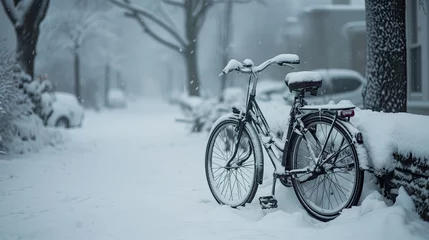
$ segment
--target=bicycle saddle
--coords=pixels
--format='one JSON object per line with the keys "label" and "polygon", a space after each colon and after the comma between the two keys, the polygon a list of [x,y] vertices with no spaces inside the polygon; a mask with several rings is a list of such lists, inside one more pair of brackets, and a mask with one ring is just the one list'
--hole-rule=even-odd
{"label": "bicycle saddle", "polygon": [[302,90],[309,91],[320,88],[322,85],[322,77],[318,72],[310,71],[299,71],[297,72],[292,72],[287,74],[285,78],[285,82],[291,92],[294,91],[300,91]]}

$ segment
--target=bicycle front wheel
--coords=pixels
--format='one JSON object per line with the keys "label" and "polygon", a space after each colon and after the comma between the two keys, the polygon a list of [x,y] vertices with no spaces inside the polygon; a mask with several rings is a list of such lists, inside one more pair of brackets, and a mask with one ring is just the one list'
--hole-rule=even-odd
{"label": "bicycle front wheel", "polygon": [[225,166],[233,155],[238,139],[238,120],[228,119],[218,124],[213,130],[210,136],[206,150],[205,165],[206,176],[211,193],[219,204],[226,205],[233,207],[243,206],[252,201],[256,193],[258,186],[258,174],[261,164],[262,149],[260,144],[257,140],[255,133],[246,123],[238,147],[238,151],[230,166]]}
{"label": "bicycle front wheel", "polygon": [[[316,157],[318,157],[325,143],[326,147],[320,158],[320,163],[325,161],[325,163],[317,167],[314,173],[299,175],[291,180],[298,199],[310,215],[322,221],[328,221],[337,217],[344,208],[349,208],[358,202],[362,191],[364,174],[360,168],[357,152],[350,136],[342,126],[337,123],[333,124],[333,118],[323,115],[317,115],[304,119],[304,125],[308,130],[303,136],[293,135],[290,143],[292,144],[288,155],[287,164],[287,169],[301,169],[316,165],[312,159],[310,148],[314,153]],[[331,156],[336,156],[328,161],[327,159]]]}

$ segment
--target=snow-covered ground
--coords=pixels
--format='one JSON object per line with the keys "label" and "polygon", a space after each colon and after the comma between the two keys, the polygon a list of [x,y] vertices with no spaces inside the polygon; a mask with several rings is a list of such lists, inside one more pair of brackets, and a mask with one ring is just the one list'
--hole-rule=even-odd
{"label": "snow-covered ground", "polygon": [[368,178],[360,206],[347,210],[338,218],[328,223],[322,223],[310,217],[299,204],[292,190],[278,186],[277,195],[280,207],[276,210],[264,211],[260,209],[257,198],[268,193],[271,185],[269,163],[266,164],[266,180],[259,189],[254,202],[243,208],[233,209],[218,205],[211,196],[204,174],[204,155],[207,136],[203,134],[193,135],[180,123],[174,121],[180,115],[179,108],[154,101],[147,100],[142,103],[133,103],[126,109],[98,113],[88,112],[82,129],[67,131],[69,140],[64,146],[46,149],[37,154],[0,160],[0,240],[26,239],[49,240],[71,239],[76,240],[172,239],[194,240],[223,239],[299,239],[396,240],[410,239],[417,240],[427,240],[429,235],[429,224],[418,219],[413,212],[406,194],[401,194],[400,199],[394,206],[388,206],[374,188]]}

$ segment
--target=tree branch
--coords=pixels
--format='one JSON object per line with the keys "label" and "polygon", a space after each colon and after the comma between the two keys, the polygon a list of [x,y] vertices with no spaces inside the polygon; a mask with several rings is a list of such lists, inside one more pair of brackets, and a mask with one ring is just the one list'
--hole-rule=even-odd
{"label": "tree branch", "polygon": [[166,21],[176,32],[182,36],[181,34],[182,34],[178,28],[176,24],[172,19],[164,7],[164,6],[161,1],[160,4],[156,6],[158,6],[158,10],[160,14]]}
{"label": "tree branch", "polygon": [[203,16],[204,16],[207,11],[212,5],[211,3],[214,3],[210,0],[204,0],[202,4],[203,4],[199,12],[198,11],[196,15],[195,13],[195,24],[197,24],[199,19]]}
{"label": "tree branch", "polygon": [[183,2],[179,2],[172,0],[162,0],[163,3],[177,7],[180,7],[185,8],[185,4]]}
{"label": "tree branch", "polygon": [[15,24],[16,23],[18,19],[17,18],[17,13],[15,7],[11,1],[9,0],[1,0],[1,2],[8,17],[13,24]]}
{"label": "tree branch", "polygon": [[219,3],[225,3],[229,1],[233,1],[233,3],[236,3],[243,4],[249,3],[255,0],[213,0],[213,2],[214,4]]}
{"label": "tree branch", "polygon": [[34,23],[36,26],[41,24],[40,23],[42,22],[46,15],[50,2],[50,0],[42,0],[39,10],[38,16],[36,17],[36,21]]}
{"label": "tree branch", "polygon": [[130,18],[134,18],[140,24],[143,29],[143,31],[149,35],[155,40],[167,47],[177,52],[183,53],[181,51],[181,49],[183,48],[170,42],[164,39],[157,34],[149,28],[143,20],[137,15],[130,13],[125,13],[125,16]]}
{"label": "tree branch", "polygon": [[132,12],[133,14],[131,15],[138,15],[140,14],[146,17],[151,20],[159,26],[169,33],[178,41],[180,45],[184,46],[188,45],[187,44],[175,30],[156,16],[152,13],[146,10],[132,4],[128,2],[129,3],[123,3],[118,0],[107,0],[114,4],[118,6],[126,9]]}

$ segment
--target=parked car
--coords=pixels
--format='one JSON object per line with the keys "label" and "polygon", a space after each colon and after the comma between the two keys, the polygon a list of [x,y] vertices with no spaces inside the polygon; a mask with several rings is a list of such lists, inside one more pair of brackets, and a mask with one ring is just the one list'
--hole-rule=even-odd
{"label": "parked car", "polygon": [[[309,103],[321,104],[325,104],[332,100],[335,102],[338,102],[342,100],[348,100],[361,109],[363,106],[363,101],[362,90],[366,84],[366,80],[361,74],[356,71],[348,69],[317,69],[312,71],[318,72],[322,77],[323,81],[322,86],[319,90],[317,96],[313,96],[309,95],[306,99]],[[294,95],[287,90],[284,97],[287,103],[292,104]]]}
{"label": "parked car", "polygon": [[288,93],[289,91],[285,83],[285,82],[280,79],[279,80],[267,79],[261,79],[258,83],[256,91],[256,98],[261,101],[269,101],[281,99],[279,100],[283,101],[283,96],[287,90]]}
{"label": "parked car", "polygon": [[83,122],[84,116],[84,109],[76,97],[72,94],[64,92],[54,92],[53,95],[54,100],[52,104],[52,110],[50,114],[49,113],[45,122],[46,125],[52,127],[57,127],[68,128],[81,127]]}
{"label": "parked car", "polygon": [[125,94],[121,89],[113,88],[108,91],[108,106],[111,108],[125,108],[127,104],[126,103],[126,99]]}

